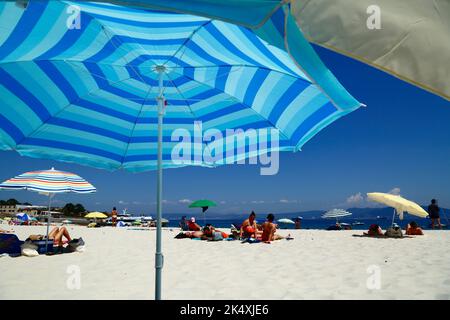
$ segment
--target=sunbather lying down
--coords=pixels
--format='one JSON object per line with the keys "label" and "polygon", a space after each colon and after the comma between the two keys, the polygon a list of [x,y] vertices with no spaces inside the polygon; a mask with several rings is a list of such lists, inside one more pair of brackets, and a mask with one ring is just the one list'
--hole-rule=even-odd
{"label": "sunbather lying down", "polygon": [[201,230],[203,231],[194,231],[180,232],[175,238],[179,239],[184,238],[199,238],[202,240],[221,240],[226,239],[230,237],[230,235],[217,229],[210,224],[208,224]]}
{"label": "sunbather lying down", "polygon": [[[82,238],[76,239],[71,239],[68,230],[64,227],[54,227],[48,235],[48,239],[50,243],[53,242],[53,250],[46,253],[50,255],[53,254],[74,252],[77,251],[81,251],[85,244]],[[31,235],[26,239],[25,244],[26,244],[30,241],[33,245],[33,241],[40,240],[46,240],[46,235]]]}
{"label": "sunbather lying down", "polygon": [[[65,227],[57,228],[59,227],[54,227],[50,232],[48,236],[49,240],[53,241],[54,246],[63,246],[64,243],[69,242],[72,240],[67,229]],[[45,240],[47,236],[43,235],[30,235],[27,240]],[[65,237],[66,241],[63,240],[63,237]]]}

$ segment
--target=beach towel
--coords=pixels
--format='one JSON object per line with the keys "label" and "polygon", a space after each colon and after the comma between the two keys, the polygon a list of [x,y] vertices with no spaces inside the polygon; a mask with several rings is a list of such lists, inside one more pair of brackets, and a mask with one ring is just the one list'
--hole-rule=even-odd
{"label": "beach towel", "polygon": [[8,254],[11,256],[20,256],[21,254],[21,246],[24,242],[19,240],[19,238],[14,234],[0,234],[0,254]]}
{"label": "beach towel", "polygon": [[410,238],[414,238],[409,236],[397,237],[391,237],[384,235],[370,235],[366,234],[360,235],[354,234],[351,236],[356,237],[372,238],[383,239],[397,239]]}
{"label": "beach towel", "polygon": [[261,241],[262,240],[251,238],[247,238],[242,241],[240,242],[243,243],[249,243],[251,244],[256,243],[260,243]]}

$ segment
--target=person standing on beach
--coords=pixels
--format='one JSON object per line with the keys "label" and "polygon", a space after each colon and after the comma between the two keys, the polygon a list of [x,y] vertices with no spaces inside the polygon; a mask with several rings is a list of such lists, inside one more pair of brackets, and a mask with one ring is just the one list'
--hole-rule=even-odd
{"label": "person standing on beach", "polygon": [[295,220],[295,229],[301,229],[301,220],[298,216]]}
{"label": "person standing on beach", "polygon": [[441,230],[442,226],[441,225],[439,212],[440,210],[437,204],[437,200],[432,198],[431,203],[428,207],[428,213],[431,220],[432,228],[433,230],[434,228],[436,220],[438,225],[438,226]]}
{"label": "person standing on beach", "polygon": [[113,207],[112,214],[111,212],[112,218],[112,226],[115,227],[116,227],[117,223],[117,212],[116,207]]}

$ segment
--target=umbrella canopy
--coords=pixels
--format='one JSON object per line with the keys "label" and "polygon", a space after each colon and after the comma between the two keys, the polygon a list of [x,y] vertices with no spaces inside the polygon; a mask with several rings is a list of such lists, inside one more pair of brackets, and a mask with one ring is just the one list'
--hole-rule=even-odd
{"label": "umbrella canopy", "polygon": [[23,173],[0,184],[0,189],[9,190],[16,190],[21,189],[34,191],[47,194],[62,193],[67,193],[71,192],[78,193],[91,193],[96,191],[96,188],[79,176],[75,174],[56,170],[53,168],[49,170],[34,171]]}
{"label": "umbrella canopy", "polygon": [[[290,51],[290,44],[300,44],[309,41],[377,68],[395,77],[441,96],[450,101],[450,87],[448,83],[450,52],[450,43],[448,39],[448,21],[450,21],[450,2],[446,0],[434,1],[412,0],[376,0],[361,0],[357,1],[339,0],[314,0],[314,6],[308,1],[259,0],[241,0],[237,1],[221,0],[107,0],[108,2],[143,8],[154,8],[195,14],[230,22],[248,27],[271,44],[287,50],[295,60],[301,63],[301,52],[294,50]],[[443,53],[433,59],[424,59],[428,51]]]}
{"label": "umbrella canopy", "polygon": [[[248,29],[198,16],[137,10],[109,5],[64,1],[30,1],[25,11],[11,2],[0,2],[0,85],[2,89],[0,96],[0,149],[17,151],[23,155],[69,161],[112,170],[122,168],[132,171],[142,171],[157,168],[158,116],[157,104],[163,93],[167,105],[164,109],[165,129],[163,133],[162,163],[164,167],[179,167],[188,165],[213,166],[231,163],[227,151],[235,149],[233,140],[220,139],[215,143],[223,143],[223,147],[215,148],[207,141],[200,141],[192,148],[190,157],[174,160],[172,154],[180,139],[173,140],[171,134],[174,130],[192,137],[210,128],[219,130],[224,137],[227,129],[266,129],[277,128],[279,132],[279,145],[272,148],[285,151],[297,151],[318,132],[334,121],[360,107],[360,103],[351,97],[325,67],[312,72],[303,72],[304,66],[321,62],[313,52],[304,58],[299,65],[292,61],[288,53],[270,45]],[[80,28],[67,28],[67,10],[70,5],[80,6]],[[253,139],[245,139],[241,154],[234,156],[235,161],[255,155]],[[272,147],[268,146],[257,152],[265,153]],[[317,84],[326,78],[326,84]]]}
{"label": "umbrella canopy", "polygon": [[[404,212],[407,212],[412,215],[423,218],[427,217],[428,213],[420,206],[416,203],[412,201],[408,200],[404,198],[399,195],[384,193],[375,192],[373,193],[366,193],[369,200],[380,203],[386,205],[395,209],[395,211],[399,216],[401,221],[403,218]],[[394,214],[393,221],[394,221],[395,216]]]}
{"label": "umbrella canopy", "polygon": [[279,224],[280,223],[291,224],[295,224],[295,222],[290,219],[286,218],[281,218],[283,219],[278,219]]}
{"label": "umbrella canopy", "polygon": [[[49,196],[48,212],[49,216],[47,220],[46,243],[46,251],[48,247],[48,239],[51,211],[51,201],[53,196],[58,193],[91,193],[96,192],[96,188],[79,176],[75,174],[56,170],[52,168],[48,170],[33,171],[24,173],[6,181],[0,184],[0,189],[7,190],[28,190],[38,192]],[[0,146],[2,135],[0,131]],[[0,100],[2,99],[2,95],[0,95]],[[11,107],[11,111],[15,108]]]}
{"label": "umbrella canopy", "polygon": [[92,212],[84,216],[85,218],[90,219],[106,219],[108,216],[106,214],[99,212]]}
{"label": "umbrella canopy", "polygon": [[329,211],[328,211],[322,215],[322,218],[338,218],[340,217],[349,216],[353,214],[345,210],[341,209],[333,209]]}
{"label": "umbrella canopy", "polygon": [[[233,163],[273,151],[299,151],[306,142],[331,123],[359,108],[361,104],[348,93],[321,61],[295,25],[286,5],[268,3],[276,13],[257,33],[245,27],[198,16],[127,8],[97,3],[61,1],[30,1],[25,9],[11,2],[0,3],[0,125],[0,150],[15,150],[23,155],[40,158],[50,158],[112,170],[123,168],[130,171],[157,170],[157,213],[155,298],[161,299],[161,275],[163,260],[161,247],[162,169],[192,165],[209,167]],[[275,131],[274,135],[262,137],[258,146],[254,139],[241,139],[242,144],[237,147],[235,141],[246,129],[255,129],[262,133]],[[194,7],[207,7],[206,3],[195,1],[188,3]],[[80,10],[71,20],[67,13],[76,9]],[[277,39],[269,44],[265,39],[269,34]],[[180,140],[194,142],[180,147]],[[206,130],[210,136],[198,139]],[[253,17],[253,9],[245,13]]]}
{"label": "umbrella canopy", "polygon": [[16,217],[23,221],[29,221],[31,219],[29,215],[25,213],[20,213],[16,214]]}
{"label": "umbrella canopy", "polygon": [[196,201],[195,201],[189,205],[189,208],[202,208],[204,213],[209,207],[214,207],[218,205],[214,202],[209,200],[198,200]]}
{"label": "umbrella canopy", "polygon": [[127,224],[123,221],[118,221],[117,223],[117,227],[125,227],[126,225]]}

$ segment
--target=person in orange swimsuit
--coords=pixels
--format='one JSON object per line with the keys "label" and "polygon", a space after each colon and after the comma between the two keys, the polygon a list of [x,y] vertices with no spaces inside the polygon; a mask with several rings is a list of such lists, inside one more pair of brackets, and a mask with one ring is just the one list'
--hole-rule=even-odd
{"label": "person in orange swimsuit", "polygon": [[252,211],[248,219],[245,220],[242,224],[240,230],[240,238],[256,238],[257,229],[257,225],[255,220],[256,214]]}
{"label": "person in orange swimsuit", "polygon": [[406,235],[424,235],[423,231],[422,230],[415,221],[413,221],[409,223],[406,228]]}

